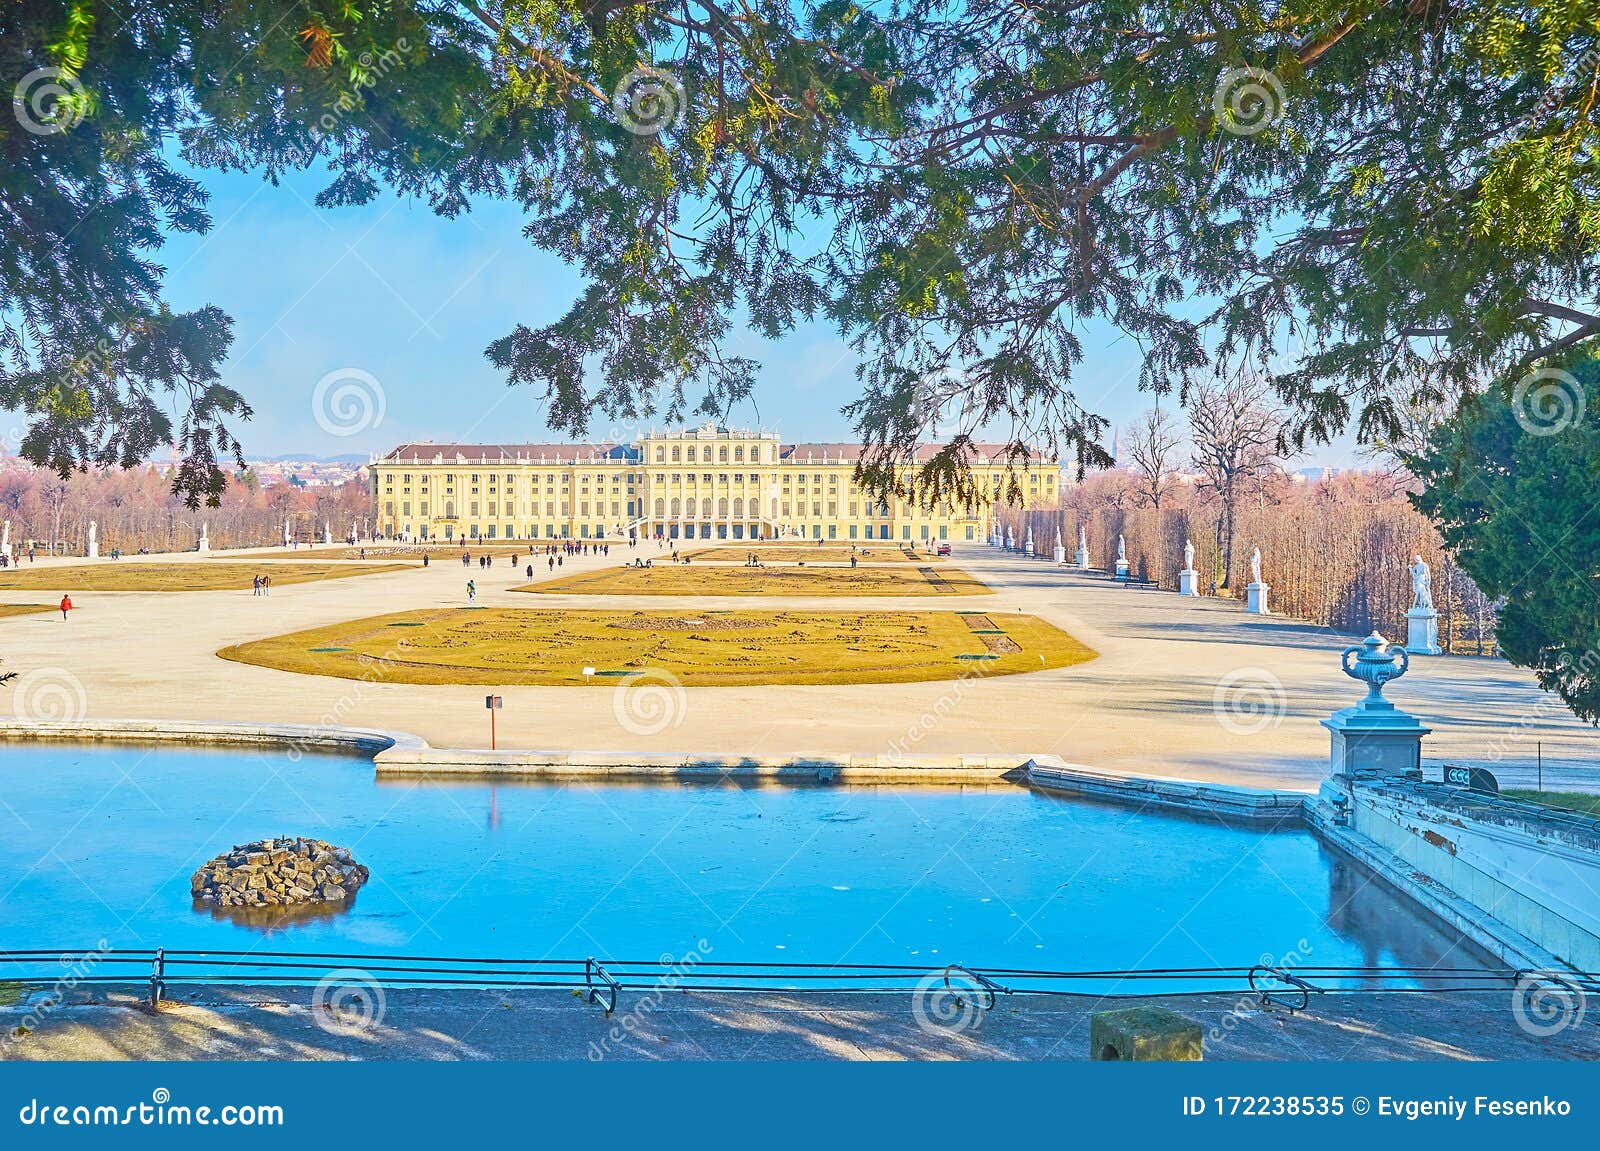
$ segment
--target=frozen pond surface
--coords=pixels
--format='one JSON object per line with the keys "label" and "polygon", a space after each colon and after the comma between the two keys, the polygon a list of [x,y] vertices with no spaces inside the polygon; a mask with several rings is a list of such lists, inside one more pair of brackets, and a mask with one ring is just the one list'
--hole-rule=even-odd
{"label": "frozen pond surface", "polygon": [[[680,785],[520,785],[419,781],[377,784],[367,760],[248,749],[0,744],[0,948],[201,948],[645,960],[709,945],[717,961],[896,963],[1071,970],[1248,965],[1289,955],[1318,966],[1477,967],[1484,956],[1300,831],[1271,833],[1042,795],[1020,788],[810,788]],[[199,864],[234,844],[280,834],[315,836],[351,848],[373,877],[348,908],[321,917],[247,924],[193,904],[188,879]]]}

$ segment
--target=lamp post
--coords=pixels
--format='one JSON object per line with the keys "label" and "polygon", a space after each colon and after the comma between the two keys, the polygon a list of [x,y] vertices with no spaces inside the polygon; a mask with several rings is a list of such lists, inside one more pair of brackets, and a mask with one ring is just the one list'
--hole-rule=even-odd
{"label": "lamp post", "polygon": [[485,704],[490,716],[491,740],[491,750],[497,750],[495,712],[503,707],[503,697],[496,695],[487,695]]}

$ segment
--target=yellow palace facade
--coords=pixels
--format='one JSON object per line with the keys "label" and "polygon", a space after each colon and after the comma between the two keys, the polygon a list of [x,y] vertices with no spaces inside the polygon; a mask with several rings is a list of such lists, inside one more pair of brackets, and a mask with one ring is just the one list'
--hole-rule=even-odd
{"label": "yellow palace facade", "polygon": [[[380,535],[409,540],[514,540],[553,539],[814,540],[972,541],[986,539],[989,508],[933,507],[875,501],[856,488],[852,476],[861,448],[846,444],[783,444],[774,433],[708,427],[642,434],[630,445],[404,443],[368,466]],[[1034,465],[1021,478],[1028,507],[1056,506],[1060,470],[1055,461]],[[973,474],[994,493],[1000,490],[1008,469],[998,445],[974,448]]]}

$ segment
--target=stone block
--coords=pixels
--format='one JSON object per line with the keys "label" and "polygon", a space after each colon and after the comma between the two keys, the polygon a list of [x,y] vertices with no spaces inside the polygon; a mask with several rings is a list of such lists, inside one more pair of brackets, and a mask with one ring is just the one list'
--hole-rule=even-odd
{"label": "stone block", "polygon": [[1090,1025],[1090,1059],[1097,1061],[1198,1061],[1203,1059],[1203,1032],[1200,1024],[1165,1008],[1149,1006],[1094,1012]]}

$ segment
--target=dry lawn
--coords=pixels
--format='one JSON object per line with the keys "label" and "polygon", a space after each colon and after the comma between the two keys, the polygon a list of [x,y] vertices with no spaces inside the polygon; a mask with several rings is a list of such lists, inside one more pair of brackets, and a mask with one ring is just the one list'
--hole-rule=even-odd
{"label": "dry lawn", "polygon": [[383,615],[236,645],[218,653],[222,658],[292,672],[396,683],[484,685],[583,685],[583,667],[597,668],[592,686],[614,686],[631,674],[669,675],[685,686],[888,683],[1013,674],[1067,666],[1093,658],[1096,653],[1066,633],[1030,615],[1009,614],[997,620],[982,614],[952,612],[818,612],[558,611],[540,609],[460,608]]}

